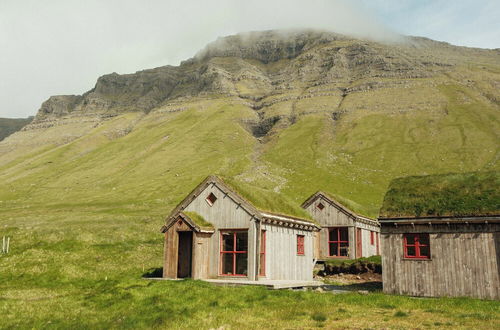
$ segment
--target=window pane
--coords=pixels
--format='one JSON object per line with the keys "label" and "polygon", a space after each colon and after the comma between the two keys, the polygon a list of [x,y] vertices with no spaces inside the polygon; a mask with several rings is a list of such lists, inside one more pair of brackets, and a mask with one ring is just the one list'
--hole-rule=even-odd
{"label": "window pane", "polygon": [[248,235],[246,231],[244,232],[236,232],[236,251],[247,251],[248,249]]}
{"label": "window pane", "polygon": [[233,275],[233,254],[231,253],[223,253],[221,254],[222,262],[222,274],[229,275]]}
{"label": "window pane", "polygon": [[415,247],[413,246],[409,246],[405,247],[407,248],[407,256],[416,256]]}
{"label": "window pane", "polygon": [[338,232],[336,228],[332,229],[330,229],[329,234],[329,241],[337,241],[338,239]]}
{"label": "window pane", "polygon": [[406,240],[406,244],[413,245],[415,244],[415,235],[411,234],[407,234],[406,236],[405,234]]}
{"label": "window pane", "polygon": [[348,256],[348,247],[349,249],[348,243],[341,243],[340,246],[340,256]]}
{"label": "window pane", "polygon": [[421,246],[420,249],[420,256],[425,257],[430,257],[430,250],[429,246]]}
{"label": "window pane", "polygon": [[348,241],[348,228],[341,228],[340,231],[340,237],[341,241]]}
{"label": "window pane", "polygon": [[233,233],[225,232],[223,233],[222,234],[222,247],[223,251],[233,251],[234,245],[234,237]]}
{"label": "window pane", "polygon": [[334,243],[330,243],[329,246],[330,244],[330,256],[338,256],[339,254],[338,248],[338,244]]}
{"label": "window pane", "polygon": [[429,235],[427,234],[420,234],[419,237],[419,242],[420,244],[429,245]]}
{"label": "window pane", "polygon": [[236,274],[241,275],[247,275],[247,254],[245,253],[239,253],[237,254],[236,255]]}

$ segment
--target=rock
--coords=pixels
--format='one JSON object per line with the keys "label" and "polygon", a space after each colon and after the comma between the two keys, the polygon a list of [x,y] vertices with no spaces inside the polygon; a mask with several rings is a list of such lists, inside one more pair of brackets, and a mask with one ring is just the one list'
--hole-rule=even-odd
{"label": "rock", "polygon": [[357,292],[360,294],[364,295],[368,295],[369,293],[369,291],[365,290],[358,290]]}

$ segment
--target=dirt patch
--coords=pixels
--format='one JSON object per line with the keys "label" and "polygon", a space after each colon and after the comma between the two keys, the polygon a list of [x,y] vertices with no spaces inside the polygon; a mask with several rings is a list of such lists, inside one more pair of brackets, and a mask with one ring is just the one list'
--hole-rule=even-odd
{"label": "dirt patch", "polygon": [[343,285],[357,284],[372,283],[382,283],[382,275],[377,273],[369,272],[359,274],[343,274],[343,273],[331,275],[323,276],[316,276],[317,279],[322,280],[327,282],[331,282]]}

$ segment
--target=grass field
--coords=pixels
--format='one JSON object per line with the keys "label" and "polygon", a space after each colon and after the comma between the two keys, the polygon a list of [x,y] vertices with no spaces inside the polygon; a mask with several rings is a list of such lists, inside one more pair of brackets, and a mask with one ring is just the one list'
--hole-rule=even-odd
{"label": "grass field", "polygon": [[16,212],[16,216],[2,208],[2,235],[11,236],[11,252],[7,255],[0,255],[0,328],[182,328],[302,328],[317,327],[340,328],[426,328],[433,327],[491,329],[500,326],[500,302],[463,298],[446,298],[434,299],[391,296],[376,292],[365,295],[354,293],[338,295],[315,292],[273,291],[257,287],[219,287],[199,281],[157,281],[142,279],[143,275],[162,266],[162,236],[159,232],[157,219],[153,216],[137,215],[138,211],[121,214],[104,210],[89,211],[85,208],[75,208],[71,211],[52,209],[49,215],[44,211],[27,208]]}
{"label": "grass field", "polygon": [[[240,100],[231,98],[194,99],[146,113],[124,113],[96,125],[93,121],[67,123],[43,129],[17,133],[0,144],[0,236],[11,236],[11,253],[0,256],[0,328],[234,328],[425,328],[434,327],[500,329],[500,302],[465,299],[422,299],[384,295],[380,293],[335,295],[313,292],[270,291],[260,288],[223,288],[196,281],[164,282],[143,280],[142,275],[162,266],[163,240],[159,231],[165,217],[180,200],[209,174],[220,175],[261,209],[307,217],[299,205],[317,189],[327,192],[360,214],[376,217],[390,181],[403,176],[499,169],[499,138],[500,124],[497,105],[485,100],[478,90],[468,89],[441,76],[433,80],[415,79],[405,87],[351,93],[339,104],[327,97],[285,101],[265,110],[262,117],[294,112],[294,121],[278,123],[267,138],[257,140],[247,128],[244,121],[260,119],[258,113]],[[457,72],[455,82],[470,73]],[[332,111],[342,112],[340,119],[333,118]],[[484,90],[495,95],[497,91],[491,86]],[[242,86],[248,89],[260,86]]]}

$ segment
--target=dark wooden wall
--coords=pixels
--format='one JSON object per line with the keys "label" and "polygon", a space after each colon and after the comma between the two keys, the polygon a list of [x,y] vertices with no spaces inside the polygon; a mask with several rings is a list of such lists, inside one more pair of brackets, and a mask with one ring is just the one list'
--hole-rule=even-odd
{"label": "dark wooden wall", "polygon": [[[164,249],[164,258],[163,277],[168,278],[177,278],[178,257],[179,239],[178,232],[191,231],[191,228],[186,223],[181,220],[172,225],[165,234]],[[210,237],[215,234],[207,233],[199,233],[193,232],[192,255],[191,278],[198,279],[208,278],[208,267],[210,259],[209,248]]]}
{"label": "dark wooden wall", "polygon": [[[500,299],[500,283],[499,278],[500,264],[500,247],[499,238],[500,224],[488,224],[414,225],[397,225],[383,224],[381,238],[384,293],[401,294],[416,296],[447,296],[454,297],[465,296],[488,299]],[[431,260],[426,260],[403,259],[403,233],[429,233],[430,238]]]}

